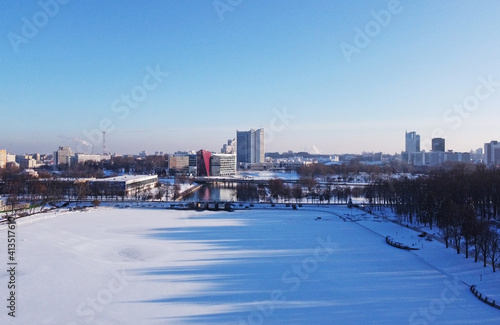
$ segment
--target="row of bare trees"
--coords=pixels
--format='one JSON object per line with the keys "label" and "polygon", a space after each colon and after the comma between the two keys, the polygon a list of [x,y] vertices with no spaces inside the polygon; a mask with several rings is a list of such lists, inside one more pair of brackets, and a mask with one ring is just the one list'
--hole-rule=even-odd
{"label": "row of bare trees", "polygon": [[447,246],[454,244],[458,254],[463,248],[467,259],[472,248],[476,263],[481,256],[485,267],[488,259],[494,268],[500,257],[500,237],[496,227],[500,211],[500,169],[487,168],[483,165],[472,165],[458,164],[448,169],[432,169],[428,174],[410,178],[404,177],[397,179],[379,179],[366,187],[365,196],[369,204],[375,209],[385,206],[390,206],[400,218],[401,222],[422,224],[431,227],[438,226],[440,234]]}
{"label": "row of bare trees", "polygon": [[[403,162],[393,161],[387,164],[381,165],[370,165],[364,164],[356,158],[351,161],[336,165],[326,165],[317,163],[315,164],[305,165],[298,168],[297,172],[301,177],[305,177],[319,179],[326,181],[330,180],[335,181],[348,181],[349,178],[360,173],[366,173],[376,178],[379,175],[384,174],[407,173],[411,173],[419,171],[419,168],[415,167]],[[331,177],[336,174],[335,178]]]}
{"label": "row of bare trees", "polygon": [[358,196],[362,195],[362,190],[359,188],[343,185],[335,185],[332,183],[319,183],[314,178],[308,177],[301,177],[297,183],[292,184],[286,183],[281,179],[271,179],[269,183],[269,196],[276,202],[282,201],[289,202],[295,200],[295,202],[300,202],[304,199],[309,203],[325,203],[329,204],[334,203],[347,204],[352,196]]}
{"label": "row of bare trees", "polygon": [[48,204],[55,207],[65,203],[74,202],[78,205],[85,201],[91,201],[92,199],[107,200],[125,200],[125,198],[142,201],[147,200],[176,200],[180,195],[180,187],[176,179],[176,184],[164,183],[158,183],[154,190],[145,190],[137,191],[127,197],[125,191],[97,182],[92,185],[87,181],[74,178],[68,178],[56,176],[42,170],[38,170],[38,175],[31,175],[16,168],[12,169],[0,169],[0,190],[2,195],[7,197],[7,207],[3,207],[3,210],[7,210],[11,213],[30,214],[35,212],[39,208],[41,209]]}
{"label": "row of bare trees", "polygon": [[98,162],[94,161],[87,161],[83,163],[74,164],[70,165],[64,164],[59,165],[58,167],[63,177],[91,177],[100,178],[104,176],[104,171],[130,174],[128,173],[143,174],[156,174],[160,176],[166,176],[168,168],[168,161],[166,156],[161,156],[151,155],[139,158],[128,156],[121,157],[123,156],[112,157],[111,160],[107,160]]}

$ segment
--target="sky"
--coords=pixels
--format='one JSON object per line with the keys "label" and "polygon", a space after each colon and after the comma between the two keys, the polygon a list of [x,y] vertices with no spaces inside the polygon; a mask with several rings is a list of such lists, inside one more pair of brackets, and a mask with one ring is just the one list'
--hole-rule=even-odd
{"label": "sky", "polygon": [[71,146],[72,151],[102,153],[102,131],[106,131],[106,148],[115,153],[166,152],[206,149],[217,151],[240,130],[264,127],[266,135],[266,151],[316,151],[324,154],[374,152],[396,153],[404,150],[404,132],[416,131],[422,138],[421,148],[429,150],[432,137],[445,137],[447,150],[468,151],[500,138],[500,18],[500,2],[492,0],[429,1],[279,0],[108,1],[43,0],[39,1],[1,1],[0,6],[0,148],[12,153],[53,152],[59,146]]}

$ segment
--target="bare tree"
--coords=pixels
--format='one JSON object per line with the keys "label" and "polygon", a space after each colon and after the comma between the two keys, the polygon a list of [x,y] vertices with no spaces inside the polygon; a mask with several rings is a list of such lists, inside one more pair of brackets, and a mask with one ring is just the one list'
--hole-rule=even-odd
{"label": "bare tree", "polygon": [[299,183],[295,184],[294,185],[292,189],[292,195],[295,199],[297,203],[298,202],[303,198],[303,193],[301,184],[297,184]]}
{"label": "bare tree", "polygon": [[493,272],[496,272],[496,265],[499,260],[500,256],[500,236],[498,232],[492,230],[489,240],[490,241],[489,246],[489,256],[491,264],[492,264]]}
{"label": "bare tree", "polygon": [[269,188],[271,197],[277,201],[283,194],[284,186],[283,180],[276,178],[269,180]]}
{"label": "bare tree", "polygon": [[478,243],[478,247],[480,251],[481,255],[483,259],[483,266],[486,267],[487,263],[487,259],[490,252],[490,248],[491,242],[492,232],[489,228],[489,226],[487,222],[482,222],[481,226],[479,230]]}

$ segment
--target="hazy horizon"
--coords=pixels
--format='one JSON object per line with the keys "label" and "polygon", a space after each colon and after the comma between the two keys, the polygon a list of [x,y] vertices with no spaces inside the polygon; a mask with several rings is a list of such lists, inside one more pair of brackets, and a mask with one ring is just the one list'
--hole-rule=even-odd
{"label": "hazy horizon", "polygon": [[378,1],[230,1],[226,0],[181,2],[165,1],[118,2],[43,0],[39,2],[1,2],[0,7],[1,50],[0,107],[3,121],[0,148],[13,153],[51,153],[61,146],[71,146],[74,151],[91,151],[89,144],[94,144],[94,153],[101,153],[101,130],[106,130],[106,145],[109,151],[123,154],[160,151],[167,152],[202,149],[217,151],[240,130],[264,127],[266,134],[266,152],[311,151],[313,147],[323,154],[374,152],[398,153],[404,150],[404,131],[416,131],[422,138],[421,148],[430,151],[429,142],[432,137],[445,137],[447,150],[467,152],[499,138],[500,64],[496,54],[500,44],[499,3],[494,1],[456,2]]}

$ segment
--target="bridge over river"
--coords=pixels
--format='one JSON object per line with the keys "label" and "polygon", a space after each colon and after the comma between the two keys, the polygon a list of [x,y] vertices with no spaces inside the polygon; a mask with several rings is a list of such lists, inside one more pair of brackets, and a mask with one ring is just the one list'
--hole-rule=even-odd
{"label": "bridge over river", "polygon": [[[252,184],[268,186],[271,179],[253,178],[247,178],[225,177],[196,177],[192,180],[199,184],[208,184],[221,185],[229,187],[239,184]],[[319,182],[319,185],[324,186],[328,185],[335,186],[340,186],[363,187],[369,185],[368,183],[358,183],[336,182]],[[298,179],[292,179],[280,178],[284,183],[295,184],[299,183],[301,181]]]}

